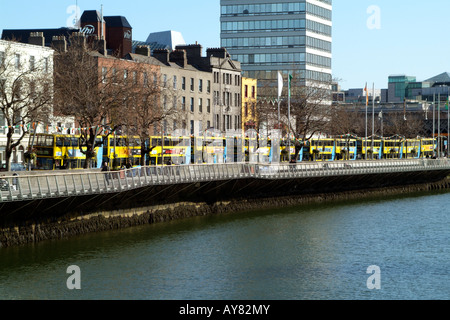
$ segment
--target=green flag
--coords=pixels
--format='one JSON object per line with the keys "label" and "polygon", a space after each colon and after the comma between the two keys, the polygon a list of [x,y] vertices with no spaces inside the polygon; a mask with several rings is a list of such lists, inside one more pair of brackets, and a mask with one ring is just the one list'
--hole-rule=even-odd
{"label": "green flag", "polygon": [[449,101],[450,97],[448,97],[447,100],[446,105],[445,103],[446,110],[449,110]]}

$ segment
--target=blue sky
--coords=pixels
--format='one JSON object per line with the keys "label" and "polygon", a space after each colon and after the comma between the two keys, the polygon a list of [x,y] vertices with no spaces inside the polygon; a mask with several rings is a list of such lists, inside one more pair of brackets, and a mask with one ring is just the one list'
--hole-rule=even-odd
{"label": "blue sky", "polygon": [[[341,80],[341,86],[345,89],[363,87],[366,82],[378,88],[386,88],[389,74],[404,74],[415,76],[420,81],[444,72],[450,72],[450,30],[447,23],[450,12],[450,0],[413,1],[403,0],[334,0],[333,5],[333,76]],[[220,0],[177,0],[165,1],[131,0],[127,1],[109,0],[41,0],[37,1],[25,0],[0,0],[0,29],[41,28],[65,27],[74,15],[74,11],[69,9],[77,3],[82,12],[86,10],[100,9],[102,4],[106,16],[121,15],[125,16],[133,27],[133,39],[138,40],[145,40],[150,32],[172,30],[181,32],[187,43],[200,43],[205,48],[220,46]]]}

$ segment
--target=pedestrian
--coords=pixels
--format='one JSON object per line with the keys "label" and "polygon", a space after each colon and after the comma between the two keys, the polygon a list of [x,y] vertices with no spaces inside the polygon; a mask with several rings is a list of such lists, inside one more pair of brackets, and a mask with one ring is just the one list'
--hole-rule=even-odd
{"label": "pedestrian", "polygon": [[107,162],[106,161],[103,163],[102,170],[100,171],[105,172],[104,175],[105,180],[107,184],[108,186],[109,184],[109,172],[110,170]]}

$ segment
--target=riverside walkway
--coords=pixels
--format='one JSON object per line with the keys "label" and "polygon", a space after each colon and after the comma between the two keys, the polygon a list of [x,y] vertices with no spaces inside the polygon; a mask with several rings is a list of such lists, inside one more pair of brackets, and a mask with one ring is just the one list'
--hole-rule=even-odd
{"label": "riverside walkway", "polygon": [[243,163],[166,166],[147,166],[118,171],[104,172],[95,170],[36,172],[20,172],[18,176],[7,173],[0,177],[0,211],[2,203],[21,202],[42,199],[58,198],[115,193],[119,193],[152,186],[191,184],[202,182],[251,179],[268,180],[280,180],[316,178],[343,176],[362,176],[398,173],[431,172],[441,171],[445,174],[450,174],[450,159],[411,159],[408,160],[352,161],[326,162],[309,162],[294,164],[277,164]]}

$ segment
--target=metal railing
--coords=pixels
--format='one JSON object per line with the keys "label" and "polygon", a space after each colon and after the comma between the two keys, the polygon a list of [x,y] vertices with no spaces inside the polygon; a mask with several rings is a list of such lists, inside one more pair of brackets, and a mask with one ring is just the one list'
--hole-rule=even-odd
{"label": "metal railing", "polygon": [[246,163],[167,166],[149,166],[109,172],[93,171],[57,171],[30,174],[26,172],[19,175],[11,175],[11,173],[0,177],[0,202],[8,202],[98,194],[122,192],[149,186],[181,184],[185,184],[209,181],[223,181],[237,179],[263,179],[268,180],[342,176],[347,175],[361,175],[442,170],[450,170],[450,161],[446,159],[418,159],[416,160],[399,160],[343,162],[309,162],[294,164],[276,164]]}

